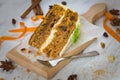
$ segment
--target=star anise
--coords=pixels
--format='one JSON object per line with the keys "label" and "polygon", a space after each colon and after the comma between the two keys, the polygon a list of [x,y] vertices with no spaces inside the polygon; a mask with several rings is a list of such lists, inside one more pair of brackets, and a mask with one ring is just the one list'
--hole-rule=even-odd
{"label": "star anise", "polygon": [[117,9],[113,9],[109,11],[111,14],[115,15],[119,15],[119,10]]}
{"label": "star anise", "polygon": [[77,74],[73,74],[69,76],[67,80],[77,80]]}
{"label": "star anise", "polygon": [[111,25],[114,26],[120,26],[120,18],[115,18],[111,20]]}
{"label": "star anise", "polygon": [[8,72],[9,71],[15,69],[15,67],[11,61],[6,60],[4,61],[0,61],[1,63],[0,68],[4,69],[3,70],[4,72],[4,70]]}

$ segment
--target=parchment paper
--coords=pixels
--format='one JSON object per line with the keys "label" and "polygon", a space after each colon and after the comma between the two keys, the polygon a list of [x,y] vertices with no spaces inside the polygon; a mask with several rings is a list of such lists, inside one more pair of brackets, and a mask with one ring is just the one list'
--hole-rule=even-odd
{"label": "parchment paper", "polygon": [[[80,17],[81,21],[80,32],[79,38],[77,42],[77,43],[71,45],[69,49],[67,50],[66,51],[66,52],[74,50],[74,49],[83,44],[92,39],[96,37],[96,38],[100,36],[102,32],[100,29],[101,29],[101,28],[90,23],[81,16]],[[36,57],[34,55],[37,51],[38,50],[30,46],[29,45],[28,43],[31,36],[31,34],[28,34],[23,40],[21,44],[17,49],[18,52],[24,56],[25,56],[30,59],[30,60],[34,62],[34,60],[35,62],[38,58],[36,60]],[[39,58],[39,60],[50,60],[50,58],[48,58],[43,54],[44,55],[40,55]],[[28,50],[32,51],[32,53],[25,52],[21,51],[22,48],[26,48]]]}

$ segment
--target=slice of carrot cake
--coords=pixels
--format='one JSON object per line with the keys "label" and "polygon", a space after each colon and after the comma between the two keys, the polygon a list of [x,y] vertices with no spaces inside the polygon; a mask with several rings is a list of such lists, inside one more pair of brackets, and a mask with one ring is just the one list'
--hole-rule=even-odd
{"label": "slice of carrot cake", "polygon": [[38,52],[36,53],[38,56],[37,55],[38,59],[40,54],[44,54],[48,57],[53,59],[59,56],[63,56],[62,55],[65,51],[66,49],[70,47],[71,44],[76,42],[79,36],[79,31],[80,23],[78,13],[66,7],[61,5],[56,4],[51,8],[53,9],[50,9],[45,17],[45,18],[41,23],[40,25],[36,30],[31,37],[30,41],[29,39],[29,44],[32,46],[37,48],[38,50]]}

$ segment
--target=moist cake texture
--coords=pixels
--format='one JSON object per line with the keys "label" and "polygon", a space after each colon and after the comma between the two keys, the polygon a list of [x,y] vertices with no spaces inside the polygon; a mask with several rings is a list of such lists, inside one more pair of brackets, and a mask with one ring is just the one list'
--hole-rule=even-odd
{"label": "moist cake texture", "polygon": [[31,37],[30,41],[29,39],[29,44],[32,46],[37,48],[38,50],[37,55],[44,54],[48,57],[53,58],[55,58],[60,55],[60,53],[63,49],[64,47],[67,43],[70,38],[71,34],[73,34],[76,28],[76,23],[78,20],[78,16],[77,12],[75,12],[71,10],[68,8],[66,8],[60,5],[55,4],[52,8],[53,9],[50,9],[45,17],[45,18],[38,27]]}
{"label": "moist cake texture", "polygon": [[61,51],[62,50],[64,46],[67,42],[70,36],[73,32],[75,28],[76,24],[74,23],[76,22],[78,17],[76,12],[74,13],[69,9],[68,8],[64,16],[64,17],[59,25],[56,26],[57,33],[56,31],[55,34],[54,38],[53,38],[51,43],[45,48],[44,48],[43,52],[47,54],[48,57],[53,57],[53,58],[58,56]]}
{"label": "moist cake texture", "polygon": [[53,24],[56,24],[59,19],[60,19],[63,14],[65,10],[65,9],[58,5],[54,5],[54,7],[49,10],[45,17],[45,18],[38,27],[30,39],[29,42],[30,45],[37,48],[40,48],[41,46],[47,38],[49,35],[53,26],[55,25]]}

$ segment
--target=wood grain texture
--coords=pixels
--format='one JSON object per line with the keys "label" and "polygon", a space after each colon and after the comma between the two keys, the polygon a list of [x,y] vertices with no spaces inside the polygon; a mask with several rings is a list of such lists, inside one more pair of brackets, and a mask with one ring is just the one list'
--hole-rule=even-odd
{"label": "wood grain texture", "polygon": [[90,22],[93,23],[97,20],[95,19],[97,19],[102,16],[103,16],[106,10],[106,4],[104,3],[99,3],[94,5],[87,11],[87,12],[82,15],[83,16]]}
{"label": "wood grain texture", "polygon": [[[39,62],[40,61],[35,62],[31,62],[31,60],[30,60],[26,57],[22,55],[17,52],[17,47],[20,45],[17,46],[10,51],[8,53],[6,56],[13,61],[28,69],[29,69],[34,72],[38,74],[39,75],[41,75],[46,78],[49,79],[52,77],[60,70],[72,60],[70,59],[66,59],[62,61],[55,66],[54,67],[50,66],[44,64]],[[77,53],[82,51],[83,50],[97,39],[95,38],[91,40],[80,46],[71,52],[73,53]],[[67,57],[69,55],[66,55],[63,57]]]}

